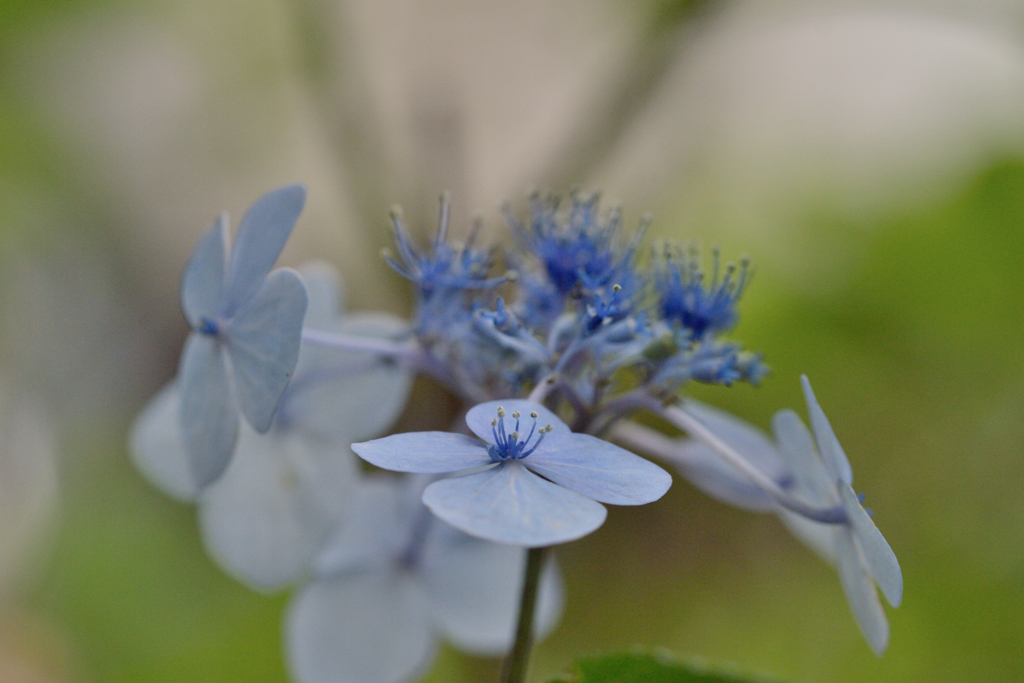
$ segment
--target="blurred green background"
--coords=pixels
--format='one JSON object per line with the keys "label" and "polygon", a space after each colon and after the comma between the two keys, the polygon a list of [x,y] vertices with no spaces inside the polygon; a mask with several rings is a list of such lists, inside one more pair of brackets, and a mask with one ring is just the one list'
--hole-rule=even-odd
{"label": "blurred green background", "polygon": [[[194,241],[222,208],[236,216],[269,187],[298,180],[309,185],[310,199],[283,260],[325,257],[343,268],[349,307],[409,312],[403,283],[379,262],[388,205],[399,201],[424,234],[432,228],[438,191],[453,190],[457,225],[479,212],[493,235],[501,234],[496,208],[505,197],[521,204],[527,187],[598,187],[624,205],[629,227],[644,210],[655,213],[653,236],[720,244],[726,257],[749,253],[756,269],[735,335],[765,356],[773,371],[761,388],[695,388],[693,394],[763,426],[778,408],[801,408],[798,374],[807,373],[854,466],[856,483],[904,568],[904,605],[889,612],[893,637],[885,657],[875,659],[857,631],[834,572],[794,541],[774,519],[727,509],[679,481],[661,502],[639,509],[613,509],[601,531],[559,550],[569,597],[563,624],[535,653],[533,681],[561,672],[574,655],[639,643],[719,659],[800,681],[1024,681],[1024,274],[1024,8],[997,2],[871,3],[559,2],[185,1],[4,0],[0,12],[0,352],[5,434],[34,419],[29,437],[8,437],[0,462],[0,681],[285,681],[279,624],[287,595],[259,596],[228,579],[203,555],[192,509],[166,499],[139,478],[126,458],[125,433],[138,409],[174,371],[186,326],[177,309],[177,279]],[[434,681],[489,681],[497,665],[444,650],[431,675]],[[427,424],[430,415],[411,412],[407,425]]]}

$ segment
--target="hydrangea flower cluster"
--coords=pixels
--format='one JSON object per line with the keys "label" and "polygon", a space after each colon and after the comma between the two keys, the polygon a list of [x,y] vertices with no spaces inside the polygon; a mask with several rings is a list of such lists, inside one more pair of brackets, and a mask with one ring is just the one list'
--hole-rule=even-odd
{"label": "hydrangea flower cluster", "polygon": [[[567,203],[535,193],[524,222],[508,206],[503,210],[515,247],[503,255],[478,246],[479,224],[460,242],[449,240],[449,201],[442,196],[438,231],[427,249],[416,244],[398,209],[392,211],[394,247],[383,259],[415,288],[415,309],[408,323],[380,314],[341,314],[338,278],[325,266],[270,271],[301,211],[305,190],[294,185],[266,194],[249,209],[229,257],[226,216],[202,240],[184,273],[181,304],[191,328],[177,377],[139,416],[130,443],[139,470],[167,494],[198,505],[204,540],[212,557],[230,574],[260,591],[304,583],[287,618],[287,651],[295,680],[398,683],[424,669],[439,635],[468,651],[498,653],[515,644],[505,681],[520,680],[529,636],[552,629],[561,607],[560,586],[552,563],[541,578],[543,548],[585,536],[602,526],[606,504],[641,505],[660,499],[672,482],[667,471],[623,446],[673,464],[680,474],[716,498],[745,509],[777,513],[794,532],[835,563],[855,617],[873,650],[882,653],[889,629],[874,588],[876,582],[892,606],[899,604],[903,583],[895,557],[850,487],[852,470],[807,382],[803,380],[817,451],[799,418],[785,410],[774,419],[775,442],[734,418],[679,396],[686,383],[759,383],[767,371],[760,358],[726,337],[738,321],[737,305],[749,281],[749,263],[722,265],[716,249],[706,275],[698,251],[668,245],[645,252],[640,248],[647,221],[629,238],[623,237],[620,211],[602,211],[596,195],[573,194]],[[414,374],[432,377],[465,403],[466,412],[450,431],[393,434],[379,438],[402,410]],[[659,416],[687,433],[687,439],[670,438],[629,419],[642,411]],[[380,468],[407,473],[405,482],[362,473],[351,451]],[[516,593],[523,588],[515,637]]]}

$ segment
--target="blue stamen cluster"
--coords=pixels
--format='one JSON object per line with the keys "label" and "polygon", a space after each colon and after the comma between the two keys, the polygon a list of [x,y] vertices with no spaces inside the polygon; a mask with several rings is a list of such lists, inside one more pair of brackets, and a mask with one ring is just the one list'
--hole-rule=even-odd
{"label": "blue stamen cluster", "polygon": [[449,244],[447,238],[450,216],[450,204],[448,195],[442,196],[438,229],[429,254],[418,249],[408,231],[400,207],[392,207],[391,216],[395,247],[398,253],[397,259],[388,249],[383,252],[384,261],[401,275],[415,284],[418,304],[416,327],[421,334],[428,335],[453,322],[453,316],[458,317],[472,308],[465,293],[477,290],[491,290],[507,282],[508,276],[492,277],[488,275],[492,265],[491,254],[473,247],[480,225],[476,224],[465,242],[459,245]]}
{"label": "blue stamen cluster", "polygon": [[[513,431],[507,433],[504,424],[507,411],[499,405],[496,412],[497,416],[491,422],[494,443],[488,447],[488,453],[494,463],[509,460],[520,460],[532,454],[543,440],[545,435],[553,429],[553,425],[547,425],[537,429],[538,412],[534,411],[529,412],[533,421],[529,433],[520,442],[520,411],[513,411],[511,416],[515,423]],[[540,436],[530,447],[530,442],[536,432]]]}
{"label": "blue stamen cluster", "polygon": [[706,276],[700,265],[699,252],[694,248],[686,258],[677,250],[666,248],[663,257],[663,265],[657,276],[658,305],[664,318],[687,331],[695,338],[700,338],[709,333],[724,332],[734,327],[738,319],[736,304],[742,295],[748,280],[749,262],[745,257],[738,267],[733,263],[727,264],[722,275],[718,248],[712,251],[712,270],[710,281],[706,281]]}
{"label": "blue stamen cluster", "polygon": [[421,253],[413,244],[399,212],[393,212],[395,243],[400,260],[386,252],[387,263],[416,285],[417,299],[414,327],[417,337],[443,372],[435,375],[461,396],[476,402],[504,396],[523,395],[552,374],[559,375],[558,392],[590,413],[601,412],[607,387],[619,372],[631,368],[661,395],[672,395],[689,380],[726,385],[743,381],[757,383],[767,370],[759,358],[720,338],[739,320],[736,306],[748,280],[748,265],[720,267],[716,249],[710,281],[705,281],[696,253],[685,259],[671,248],[641,264],[637,250],[649,222],[646,218],[630,239],[622,239],[620,210],[601,211],[598,195],[575,192],[565,205],[556,197],[530,196],[528,221],[524,222],[506,205],[503,215],[518,247],[504,258],[515,269],[495,277],[491,254],[473,248],[479,225],[462,245],[448,243],[448,198],[442,197],[439,226],[429,255]]}

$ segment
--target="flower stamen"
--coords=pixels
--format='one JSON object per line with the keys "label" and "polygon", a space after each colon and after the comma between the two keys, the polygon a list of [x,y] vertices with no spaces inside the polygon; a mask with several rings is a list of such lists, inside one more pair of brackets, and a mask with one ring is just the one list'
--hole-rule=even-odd
{"label": "flower stamen", "polygon": [[[499,462],[509,460],[520,460],[533,453],[543,440],[545,435],[554,429],[552,425],[543,426],[538,428],[537,421],[539,416],[536,411],[531,411],[529,416],[533,421],[528,434],[522,439],[520,423],[522,415],[519,411],[513,411],[510,416],[515,422],[513,430],[506,433],[504,423],[506,415],[504,408],[498,406],[497,413],[498,417],[491,420],[492,432],[494,444],[488,447],[488,452],[493,462]],[[537,439],[533,442],[534,435],[539,435]]]}

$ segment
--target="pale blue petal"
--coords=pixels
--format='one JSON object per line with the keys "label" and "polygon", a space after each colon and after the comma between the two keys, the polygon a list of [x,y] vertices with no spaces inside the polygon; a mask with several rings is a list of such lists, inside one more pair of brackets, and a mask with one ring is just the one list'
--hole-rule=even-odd
{"label": "pale blue petal", "polygon": [[525,435],[533,423],[533,419],[529,417],[531,410],[538,413],[537,425],[538,429],[547,425],[552,425],[553,430],[548,437],[563,434],[571,434],[570,428],[550,410],[540,404],[522,399],[506,399],[482,403],[475,406],[468,411],[466,417],[466,422],[472,432],[489,443],[494,443],[491,421],[497,417],[497,407],[503,407],[506,412],[505,425],[506,433],[513,431],[514,421],[511,416],[514,411],[519,411],[521,415],[520,421],[521,427],[520,432]]}
{"label": "pale blue petal", "polygon": [[[731,505],[753,511],[767,511],[775,509],[776,504],[772,498],[726,461],[711,447],[697,439],[677,440],[677,447],[667,454],[670,461],[678,466],[685,477],[695,486],[714,498]],[[764,432],[750,424],[728,413],[687,398],[684,409],[736,453],[769,478],[783,486],[790,480],[790,474],[776,452],[774,445]]]}
{"label": "pale blue petal", "polygon": [[674,464],[687,481],[710,497],[738,508],[754,512],[767,512],[777,508],[774,499],[727,463],[722,461],[714,449],[702,442],[694,439],[679,439],[675,457],[667,458]]}
{"label": "pale blue petal", "polygon": [[[296,370],[278,408],[278,419],[291,428],[348,443],[378,436],[391,426],[404,409],[412,383],[412,374],[395,363],[388,362],[368,353],[350,352],[314,345],[303,345]],[[345,316],[323,329],[340,333],[381,338],[394,338],[407,331],[407,324],[394,316],[381,313],[359,313]]]}
{"label": "pale blue petal", "polygon": [[880,656],[886,648],[889,637],[889,629],[886,617],[873,584],[868,574],[853,536],[847,529],[843,533],[836,534],[836,550],[839,575],[849,606],[860,629],[875,654]]}
{"label": "pale blue petal", "polygon": [[303,264],[297,269],[308,291],[308,304],[303,327],[327,331],[336,322],[343,305],[342,285],[341,274],[334,266],[324,261],[317,260]]}
{"label": "pale blue petal", "polygon": [[[446,639],[462,650],[476,655],[497,656],[505,654],[512,645],[518,614],[519,601],[525,566],[526,550],[520,547],[492,543],[473,538],[439,521],[425,549],[420,571],[431,606],[431,615]],[[564,603],[562,580],[556,564],[551,557],[542,572],[534,625],[534,635],[542,639],[552,630],[561,614]]]}
{"label": "pale blue petal", "polygon": [[839,533],[847,533],[847,528],[842,525],[821,523],[785,509],[779,507],[777,514],[786,527],[802,542],[826,562],[832,566],[837,566],[836,547],[835,536]]}
{"label": "pale blue petal", "polygon": [[239,417],[228,381],[227,371],[220,343],[214,338],[193,332],[187,339],[183,350],[178,373],[180,424],[190,468],[196,486],[201,490],[214,481],[221,475],[231,459],[238,431]]}
{"label": "pale blue petal", "polygon": [[616,445],[590,435],[582,434],[556,435],[547,435],[536,451],[522,460],[524,465],[552,482],[599,502],[620,505],[642,505],[661,498],[672,484],[671,476],[659,466]]}
{"label": "pale blue petal", "polygon": [[397,434],[366,442],[352,444],[352,450],[367,462],[387,470],[428,474],[435,473],[450,473],[487,465],[492,463],[485,444],[470,436],[446,432],[415,432]]}
{"label": "pale blue petal", "polygon": [[897,558],[871,518],[863,508],[853,490],[847,484],[840,484],[839,492],[852,527],[853,533],[857,540],[868,570],[882,591],[890,605],[897,608],[902,600],[903,580]]}
{"label": "pale blue petal", "polygon": [[221,312],[223,318],[230,318],[257,293],[281,252],[304,205],[306,192],[302,185],[291,185],[266,193],[252,205],[242,220],[231,253]]}
{"label": "pale blue petal", "polygon": [[426,670],[433,658],[436,647],[424,595],[412,576],[404,572],[355,572],[327,580],[315,581],[299,592],[290,605],[285,618],[285,645],[288,667],[293,679],[299,683],[400,683],[413,680]]}
{"label": "pale blue petal", "polygon": [[294,582],[306,572],[314,555],[344,518],[357,475],[355,458],[333,446],[291,435],[280,435],[274,431],[262,436],[244,425],[233,459],[222,477],[202,493],[199,509],[200,528],[207,551],[227,573],[255,590],[273,590]]}
{"label": "pale blue petal", "polygon": [[201,325],[203,316],[212,319],[217,317],[222,299],[225,277],[225,266],[228,237],[228,222],[227,215],[222,213],[216,222],[204,236],[190,258],[183,275],[181,283],[181,305],[186,318],[191,326],[197,330]]}
{"label": "pale blue petal", "polygon": [[777,453],[790,469],[794,479],[794,494],[812,505],[829,507],[840,503],[835,487],[835,482],[816,453],[810,433],[797,415],[789,410],[781,410],[773,416],[772,425],[777,444]]}
{"label": "pale blue petal", "polygon": [[[703,441],[690,438],[673,438],[652,429],[627,421],[619,421],[612,427],[611,436],[627,445],[673,464],[695,486],[714,498],[744,509],[761,512],[775,510],[778,504],[761,489],[751,483],[748,476],[725,460],[723,456]],[[774,452],[774,446],[756,428],[735,418],[730,417],[732,424],[726,429],[717,429],[715,435],[727,445],[738,458],[747,459],[752,452],[770,449],[770,456],[751,456],[747,462],[760,462],[770,457],[775,464],[773,473],[783,467]],[[776,479],[780,486],[787,483],[791,477],[787,474]],[[688,408],[684,412],[696,420],[698,415],[691,415]],[[736,433],[742,433],[742,439],[734,438]],[[701,425],[711,431],[702,418]]]}
{"label": "pale blue petal", "polygon": [[134,465],[147,481],[167,495],[182,502],[192,502],[199,492],[192,474],[184,444],[179,416],[179,396],[175,382],[171,382],[161,389],[142,410],[134,422],[129,437],[129,450]]}
{"label": "pale blue petal", "polygon": [[306,291],[300,278],[295,272],[287,269],[281,269],[271,274],[257,294],[232,320],[225,339],[225,346],[231,359],[238,401],[244,415],[257,432],[264,433],[269,429],[279,400],[296,366],[301,340],[301,329],[307,301]]}
{"label": "pale blue petal", "polygon": [[801,382],[810,417],[811,424],[821,456],[833,479],[841,481],[847,484],[852,484],[852,470],[849,462],[831,427],[827,418],[817,402],[809,381],[806,376],[802,375]]}
{"label": "pale blue petal", "polygon": [[603,506],[588,498],[545,480],[530,472],[518,462],[508,462],[484,472],[437,481],[426,488],[422,500],[433,513],[449,524],[475,537],[500,543],[530,547],[539,547],[560,544],[580,538],[594,531],[603,523],[607,513]]}
{"label": "pale blue petal", "polygon": [[317,576],[327,578],[349,572],[374,568],[379,570],[391,566],[408,541],[417,515],[429,513],[420,500],[423,489],[430,477],[396,477],[392,475],[372,475],[358,479],[352,492],[346,519],[315,559],[313,567]]}

